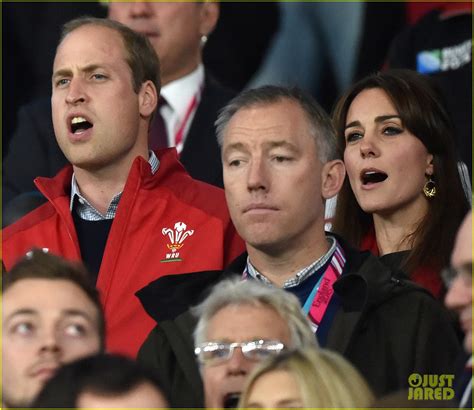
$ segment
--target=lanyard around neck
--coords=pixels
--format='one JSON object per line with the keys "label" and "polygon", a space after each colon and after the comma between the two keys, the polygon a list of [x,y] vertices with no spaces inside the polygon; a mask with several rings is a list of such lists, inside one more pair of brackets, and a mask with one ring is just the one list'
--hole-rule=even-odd
{"label": "lanyard around neck", "polygon": [[186,112],[183,119],[178,128],[178,130],[175,134],[175,139],[174,144],[179,152],[181,151],[184,137],[184,133],[191,118],[191,116],[197,108],[198,103],[200,99],[204,84],[201,84],[196,94],[194,94],[188,105]]}
{"label": "lanyard around neck", "polygon": [[318,281],[307,298],[303,308],[304,313],[308,315],[312,325],[313,331],[316,332],[322,320],[334,293],[333,285],[342,273],[345,265],[345,257],[342,248],[336,243],[336,248],[330,262]]}

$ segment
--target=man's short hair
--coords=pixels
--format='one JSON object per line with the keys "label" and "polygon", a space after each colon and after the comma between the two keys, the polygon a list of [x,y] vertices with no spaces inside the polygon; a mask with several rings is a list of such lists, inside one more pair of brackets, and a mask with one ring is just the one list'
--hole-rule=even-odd
{"label": "man's short hair", "polygon": [[103,354],[87,357],[62,366],[53,377],[45,385],[33,404],[33,408],[77,408],[79,397],[82,393],[92,393],[101,396],[107,396],[122,395],[134,389],[143,383],[149,383],[157,389],[166,400],[161,383],[150,371],[143,368],[136,362],[128,358],[118,355]]}
{"label": "man's short hair", "polygon": [[96,288],[91,275],[81,263],[67,261],[62,258],[39,249],[33,249],[26,254],[26,256],[16,263],[9,272],[2,271],[2,295],[17,282],[28,279],[67,280],[78,286],[86,295],[89,300],[96,306],[98,313],[99,334],[102,350],[104,349],[105,341],[105,322],[104,315],[98,291]]}
{"label": "man's short hair", "polygon": [[222,149],[224,139],[224,135],[228,124],[234,115],[242,109],[251,108],[257,106],[266,106],[286,100],[290,100],[300,106],[307,118],[309,127],[309,131],[315,140],[318,151],[318,155],[320,160],[323,164],[331,160],[339,159],[341,156],[338,150],[335,131],[330,118],[323,108],[318,104],[314,98],[297,87],[288,87],[272,85],[268,85],[257,88],[246,90],[242,92],[229,102],[219,113],[218,118],[215,123],[218,142]]}
{"label": "man's short hair", "polygon": [[207,336],[208,325],[212,318],[221,310],[226,307],[240,305],[272,308],[287,323],[290,331],[292,348],[296,348],[317,345],[316,339],[308,319],[303,315],[300,303],[296,296],[288,292],[281,289],[262,284],[254,280],[246,280],[228,279],[217,284],[212,290],[209,296],[199,305],[193,309],[193,313],[199,318],[194,334],[195,346],[199,345],[208,341]]}
{"label": "man's short hair", "polygon": [[159,95],[161,86],[160,77],[160,66],[158,57],[153,47],[147,37],[116,21],[102,18],[86,17],[80,17],[64,24],[62,29],[59,46],[68,34],[81,27],[87,25],[91,25],[109,28],[119,33],[124,43],[126,52],[126,60],[131,70],[134,91],[138,93],[143,83],[149,80],[152,81]]}

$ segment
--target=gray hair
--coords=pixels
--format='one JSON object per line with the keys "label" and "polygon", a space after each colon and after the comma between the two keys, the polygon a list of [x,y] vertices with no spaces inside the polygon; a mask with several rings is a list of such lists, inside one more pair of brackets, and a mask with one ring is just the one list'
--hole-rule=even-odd
{"label": "gray hair", "polygon": [[290,293],[281,289],[262,284],[254,280],[250,280],[229,279],[221,282],[216,285],[208,297],[199,305],[193,308],[193,314],[199,318],[194,334],[195,346],[207,342],[207,331],[210,320],[221,310],[228,306],[243,305],[259,307],[268,307],[277,312],[288,325],[291,337],[292,348],[296,348],[310,346],[317,346],[316,338],[314,334],[309,321],[304,315],[297,297]]}
{"label": "gray hair", "polygon": [[331,160],[340,159],[341,156],[337,146],[336,136],[335,131],[329,116],[313,97],[296,87],[288,87],[272,85],[268,85],[257,88],[246,90],[242,92],[233,99],[221,110],[215,123],[218,143],[222,149],[224,139],[224,135],[229,122],[232,118],[239,110],[260,105],[268,105],[276,103],[286,99],[294,102],[300,106],[306,115],[308,120],[309,132],[314,137],[318,151],[318,155],[320,160],[323,164]]}

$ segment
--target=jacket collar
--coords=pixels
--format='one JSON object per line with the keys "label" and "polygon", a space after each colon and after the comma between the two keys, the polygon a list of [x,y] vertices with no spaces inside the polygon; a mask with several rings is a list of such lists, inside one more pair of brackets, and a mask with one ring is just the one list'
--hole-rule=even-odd
{"label": "jacket collar", "polygon": [[362,320],[366,313],[402,293],[413,291],[422,291],[429,294],[426,290],[406,279],[406,275],[400,271],[393,271],[368,251],[361,252],[349,246],[345,241],[338,237],[339,241],[345,252],[347,262],[343,274],[334,285],[334,289],[341,301],[341,308],[337,312],[328,335],[327,347],[343,354],[349,345],[358,326],[363,325]]}
{"label": "jacket collar", "polygon": [[[144,188],[150,189],[158,185],[158,184],[172,186],[176,177],[186,175],[186,171],[179,161],[177,153],[175,148],[168,148],[154,151],[160,163],[159,169],[156,173],[157,178],[154,178],[149,162],[142,157],[138,157],[133,161],[124,190],[126,191],[128,185],[136,183],[137,179],[142,184]],[[57,198],[66,196],[70,197],[73,169],[72,165],[67,165],[55,176],[51,178],[39,177],[34,180],[35,184],[40,191],[49,201],[54,203]]]}

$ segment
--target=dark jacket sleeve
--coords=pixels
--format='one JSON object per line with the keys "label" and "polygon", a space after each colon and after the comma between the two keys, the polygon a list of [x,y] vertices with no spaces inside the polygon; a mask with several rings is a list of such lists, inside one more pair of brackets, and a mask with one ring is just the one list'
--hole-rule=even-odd
{"label": "dark jacket sleeve", "polygon": [[386,303],[371,311],[366,313],[358,324],[347,350],[344,354],[364,375],[377,396],[381,396],[399,390],[408,388],[408,378],[412,373],[427,374],[453,374],[456,357],[460,354],[461,348],[455,329],[445,310],[436,300],[426,293],[415,290],[398,295],[390,303]]}
{"label": "dark jacket sleeve", "polygon": [[45,98],[24,106],[19,110],[17,127],[11,139],[9,149],[3,164],[3,203],[5,204],[21,193],[32,191],[36,189],[33,180],[38,176],[52,177],[68,162],[57,145],[52,125],[50,100]]}
{"label": "dark jacket sleeve", "polygon": [[453,374],[455,371],[455,365],[457,357],[462,353],[462,347],[459,341],[453,322],[444,307],[440,305],[438,301],[427,298],[421,303],[417,319],[418,323],[418,334],[416,338],[417,342],[414,353],[415,357],[415,371],[421,374]]}
{"label": "dark jacket sleeve", "polygon": [[137,359],[139,363],[151,370],[159,377],[163,384],[165,392],[170,402],[171,407],[180,408],[189,408],[204,407],[203,389],[198,366],[194,356],[192,335],[195,319],[187,312],[172,321],[163,321],[161,325],[154,328],[145,341],[139,351]]}

